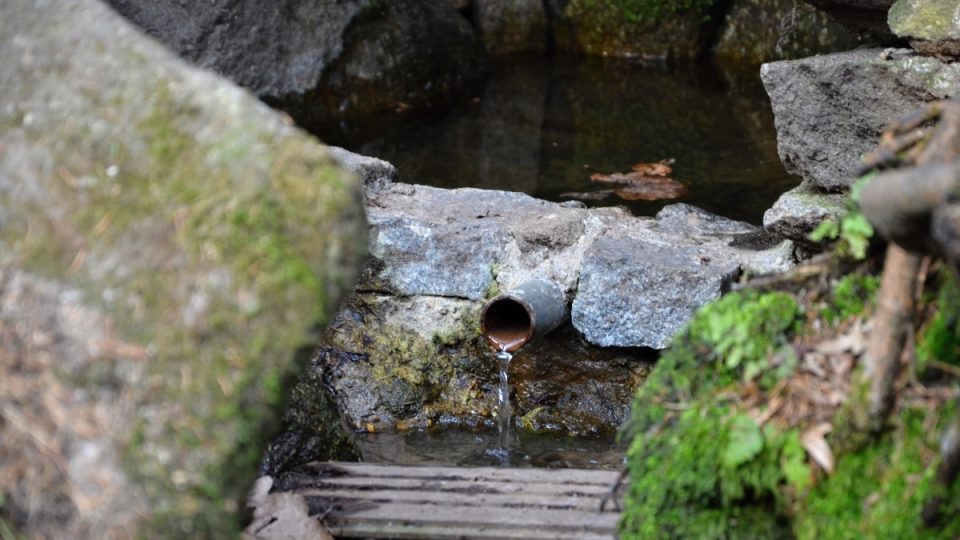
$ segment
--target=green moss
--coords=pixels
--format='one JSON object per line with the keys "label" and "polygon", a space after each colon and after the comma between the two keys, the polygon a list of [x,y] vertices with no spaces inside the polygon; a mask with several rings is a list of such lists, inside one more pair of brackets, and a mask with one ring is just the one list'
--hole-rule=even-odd
{"label": "green moss", "polygon": [[860,314],[875,301],[876,292],[879,287],[880,280],[878,276],[858,274],[850,274],[842,278],[834,287],[832,291],[832,301],[821,310],[820,314],[828,324],[832,325]]}
{"label": "green moss", "polygon": [[588,54],[622,56],[663,56],[674,55],[692,58],[700,53],[699,28],[708,18],[708,12],[716,2],[712,0],[573,0],[565,7],[565,15],[574,23],[578,47]]}
{"label": "green moss", "polygon": [[[127,362],[101,362],[72,369],[63,378],[77,387],[94,389],[129,384],[139,412],[123,450],[122,461],[151,504],[150,536],[229,536],[239,525],[236,515],[256,472],[260,454],[278,421],[286,381],[293,367],[293,352],[306,340],[308,327],[324,323],[331,308],[331,293],[345,290],[363,241],[350,245],[363,223],[355,184],[328,157],[324,149],[305,136],[266,129],[263,114],[241,111],[233,117],[217,118],[159,84],[126,124],[133,132],[114,131],[109,139],[89,132],[90,118],[79,118],[62,129],[64,153],[53,156],[60,170],[41,180],[55,211],[18,207],[26,218],[0,232],[0,244],[11,246],[29,272],[68,283],[86,293],[85,302],[104,311],[118,340],[143,348],[150,360],[138,364],[135,380],[119,371]],[[187,321],[184,311],[193,304],[203,305],[193,321]],[[112,125],[117,119],[110,115],[95,120]]]}
{"label": "green moss", "polygon": [[652,24],[667,16],[692,12],[703,13],[714,4],[714,0],[584,0],[578,1],[574,0],[573,4],[582,4],[583,9],[597,10],[603,15],[597,15],[620,21],[621,24]]}
{"label": "green moss", "polygon": [[782,538],[785,526],[775,510],[785,505],[779,493],[782,485],[801,483],[802,470],[798,472],[796,434],[769,427],[763,429],[736,409],[736,403],[720,391],[754,378],[771,381],[789,374],[793,364],[777,365],[769,360],[797,327],[800,311],[795,301],[784,293],[733,293],[701,309],[672,348],[663,355],[635,400],[627,432],[634,437],[627,456],[631,479],[621,526],[624,538],[714,538],[736,537]]}
{"label": "green moss", "polygon": [[[739,397],[750,385],[743,380],[750,362],[758,362],[763,372],[754,379],[762,385],[766,374],[787,375],[766,358],[776,358],[775,350],[797,329],[798,308],[784,297],[752,294],[730,295],[700,310],[684,333],[664,355],[635,400],[628,433],[633,439],[627,456],[631,482],[620,529],[624,538],[851,538],[956,538],[960,531],[960,481],[949,488],[945,522],[936,528],[924,528],[920,509],[934,491],[933,479],[938,462],[938,437],[957,410],[955,404],[939,411],[903,403],[893,429],[876,440],[867,438],[856,405],[866,398],[867,386],[853,387],[848,404],[837,413],[828,442],[838,459],[834,474],[825,475],[809,462],[797,431],[771,423],[761,427],[742,407]],[[849,279],[836,293],[843,312],[851,312],[862,305],[863,279]],[[741,351],[739,362],[729,363],[733,350]],[[737,335],[734,325],[750,329]]]}
{"label": "green moss", "polygon": [[937,441],[928,429],[929,425],[938,426],[932,433],[941,433],[946,419],[956,412],[954,406],[938,413],[939,422],[931,422],[929,416],[939,412],[917,409],[904,409],[899,417],[896,430],[874,444],[839,458],[835,475],[828,477],[812,491],[795,519],[794,530],[798,538],[847,539],[872,538],[957,538],[960,532],[960,484],[956,481],[947,497],[950,507],[945,514],[948,518],[942,526],[933,529],[925,527],[921,520],[921,508],[930,496],[937,462]]}
{"label": "green moss", "polygon": [[888,22],[892,30],[899,36],[926,39],[943,39],[957,36],[960,31],[955,18],[956,6],[955,2],[944,0],[919,1],[915,0],[898,0],[891,7],[888,13]]}
{"label": "green moss", "polygon": [[942,267],[938,274],[937,278],[941,283],[935,304],[937,309],[936,314],[930,322],[919,332],[917,339],[917,354],[918,370],[922,370],[931,360],[935,360],[956,366],[960,366],[960,287],[953,272],[946,267]]}

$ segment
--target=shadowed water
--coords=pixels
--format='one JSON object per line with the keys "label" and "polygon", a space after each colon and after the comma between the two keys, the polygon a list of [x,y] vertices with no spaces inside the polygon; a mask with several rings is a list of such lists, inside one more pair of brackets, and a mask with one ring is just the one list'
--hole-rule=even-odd
{"label": "shadowed water", "polygon": [[434,430],[394,433],[358,434],[357,439],[365,461],[401,465],[494,466],[564,468],[618,469],[622,466],[625,449],[615,443],[612,436],[598,437],[572,437],[556,433],[535,433],[519,430],[513,433],[509,455],[502,456],[488,450],[497,448],[500,443],[498,431],[490,429],[475,430],[448,427]]}
{"label": "shadowed water", "polygon": [[675,158],[673,177],[690,187],[686,195],[673,201],[627,202],[611,197],[601,201],[586,201],[589,206],[624,204],[640,215],[651,215],[669,202],[686,202],[732,218],[759,224],[763,213],[779,195],[799,182],[786,174],[777,154],[773,118],[767,97],[754,77],[731,84],[708,65],[667,69],[621,61],[556,58],[548,61],[509,64],[496,68],[483,89],[448,113],[431,118],[413,117],[400,121],[378,123],[375,137],[360,132],[328,134],[329,140],[358,152],[383,158],[397,165],[403,181],[446,187],[474,187],[520,191],[549,200],[566,200],[561,193],[601,189],[588,180],[592,172],[628,172],[633,163]]}

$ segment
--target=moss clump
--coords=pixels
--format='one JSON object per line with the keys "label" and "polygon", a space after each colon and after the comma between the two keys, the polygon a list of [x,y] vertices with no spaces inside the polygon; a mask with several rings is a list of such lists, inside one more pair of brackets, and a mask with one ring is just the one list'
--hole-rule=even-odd
{"label": "moss clump", "polygon": [[946,268],[941,268],[936,278],[942,283],[935,303],[937,309],[935,314],[927,325],[920,332],[917,339],[917,355],[918,369],[921,370],[933,360],[960,367],[960,286],[954,273]]}
{"label": "moss clump", "polygon": [[[783,363],[784,354],[776,351],[791,338],[801,340],[800,311],[792,298],[781,293],[763,294],[732,294],[700,310],[672,349],[666,352],[634,402],[629,432],[634,437],[627,457],[631,480],[621,526],[624,538],[815,538],[838,539],[875,538],[956,538],[960,532],[960,482],[955,482],[943,496],[945,521],[935,528],[923,526],[920,510],[936,489],[933,479],[939,461],[938,438],[956,411],[956,404],[938,410],[906,401],[901,405],[892,430],[871,441],[855,430],[854,408],[848,406],[835,413],[828,443],[838,458],[833,475],[824,475],[809,461],[799,433],[807,427],[776,416],[762,425],[755,419],[764,414],[763,400],[744,406],[744,396],[755,395],[787,376],[786,388],[810,376]],[[848,279],[835,293],[837,313],[851,313],[864,304],[860,300],[872,286],[866,278]],[[854,386],[849,402],[857,403],[866,388]],[[952,293],[941,290],[941,301]]]}
{"label": "moss clump", "polygon": [[921,509],[932,493],[932,482],[938,459],[937,440],[929,433],[940,433],[955,408],[949,407],[942,411],[905,408],[898,418],[895,430],[873,445],[867,446],[857,452],[844,455],[839,459],[835,474],[824,479],[809,495],[800,508],[794,523],[794,530],[798,539],[921,538],[940,539],[957,538],[960,533],[960,482],[955,482],[945,499],[949,507],[944,509],[944,516],[951,516],[943,526],[935,529],[925,527],[921,520]]}
{"label": "moss clump", "polygon": [[566,7],[564,13],[574,26],[578,48],[589,54],[619,56],[664,57],[668,56],[695,57],[701,53],[700,28],[708,18],[708,13],[716,2],[711,0],[572,0]]}
{"label": "moss clump", "polygon": [[631,480],[621,526],[624,537],[647,538],[679,537],[722,538],[735,534],[774,538],[783,536],[785,529],[775,510],[784,504],[778,487],[791,482],[802,483],[803,473],[797,474],[796,433],[761,427],[751,418],[738,411],[734,400],[720,391],[756,377],[768,384],[790,372],[768,360],[798,325],[800,311],[796,302],[786,293],[733,293],[699,311],[671,350],[667,351],[636,398],[628,431],[634,437],[627,457]]}
{"label": "moss clump", "polygon": [[850,274],[842,278],[834,287],[832,293],[832,302],[821,310],[820,314],[828,324],[834,324],[860,314],[874,302],[876,293],[879,287],[880,280],[878,276],[858,274]]}
{"label": "moss clump", "polygon": [[578,2],[574,0],[575,4],[582,4],[584,9],[589,8],[601,11],[605,16],[619,21],[623,24],[644,25],[652,25],[664,17],[691,12],[703,13],[714,4],[715,0],[582,0]]}

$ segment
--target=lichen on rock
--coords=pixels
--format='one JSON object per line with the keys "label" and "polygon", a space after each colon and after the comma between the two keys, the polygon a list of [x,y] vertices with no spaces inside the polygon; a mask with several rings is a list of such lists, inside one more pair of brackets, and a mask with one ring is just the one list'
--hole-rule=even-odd
{"label": "lichen on rock", "polygon": [[[63,514],[41,525],[35,522],[29,483],[4,486],[6,504],[15,525],[40,534],[75,536],[89,530],[126,535],[226,535],[238,527],[237,515],[272,426],[277,423],[298,348],[308,341],[311,326],[325,322],[353,280],[366,229],[358,181],[338,167],[324,148],[240,88],[184,64],[98,2],[88,0],[14,1],[0,22],[0,57],[11,73],[0,82],[7,103],[0,111],[4,131],[0,144],[0,273],[4,274],[5,324],[21,319],[30,323],[10,326],[16,340],[2,342],[15,361],[35,366],[37,378],[65,391],[51,393],[36,414],[68,464],[99,448],[84,477],[116,478],[101,494],[102,515],[76,483],[64,482],[38,501],[63,500]],[[47,357],[7,345],[32,339],[30,324],[55,336]],[[16,424],[2,423],[4,443],[16,441]],[[17,456],[31,448],[3,448]]]}

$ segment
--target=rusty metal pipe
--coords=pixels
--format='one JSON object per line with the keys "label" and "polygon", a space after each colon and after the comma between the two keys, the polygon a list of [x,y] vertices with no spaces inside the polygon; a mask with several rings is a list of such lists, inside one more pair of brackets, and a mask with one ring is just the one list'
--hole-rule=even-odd
{"label": "rusty metal pipe", "polygon": [[563,323],[567,315],[566,300],[562,291],[555,284],[542,280],[530,280],[509,291],[494,298],[484,305],[481,314],[481,331],[485,338],[499,351],[515,352],[535,337],[548,333]]}

